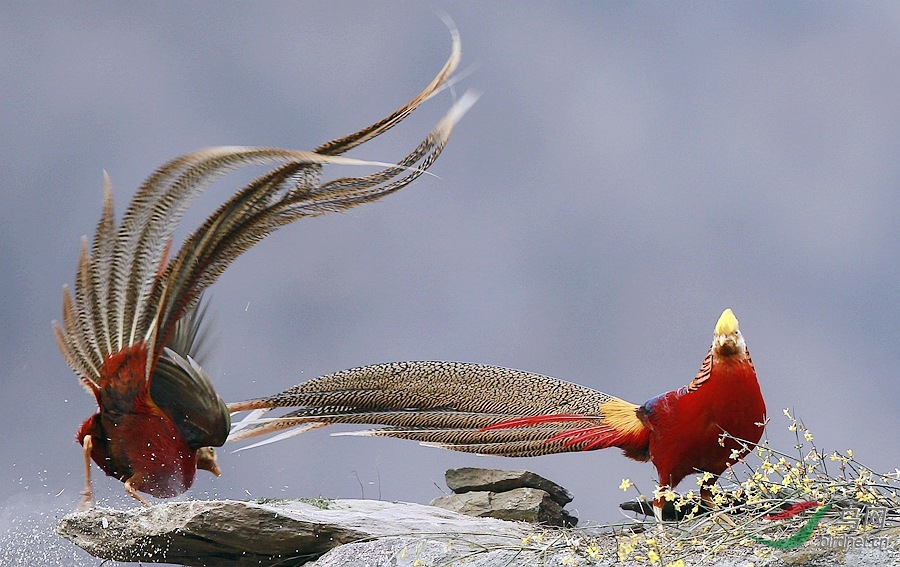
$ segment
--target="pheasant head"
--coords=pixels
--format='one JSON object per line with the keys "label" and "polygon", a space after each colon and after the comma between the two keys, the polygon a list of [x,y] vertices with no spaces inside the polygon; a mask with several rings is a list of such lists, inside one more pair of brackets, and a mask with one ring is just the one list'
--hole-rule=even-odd
{"label": "pheasant head", "polygon": [[739,324],[731,309],[725,309],[719,319],[715,327],[713,344],[713,348],[718,356],[740,355],[746,352],[746,344],[739,328]]}

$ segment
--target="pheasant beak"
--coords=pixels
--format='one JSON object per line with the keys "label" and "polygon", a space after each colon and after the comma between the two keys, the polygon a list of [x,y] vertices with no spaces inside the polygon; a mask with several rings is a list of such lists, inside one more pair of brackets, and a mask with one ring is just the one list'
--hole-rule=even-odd
{"label": "pheasant beak", "polygon": [[206,470],[210,472],[217,477],[221,476],[221,471],[217,463],[216,451],[211,447],[202,447],[196,451],[197,469]]}
{"label": "pheasant beak", "polygon": [[731,309],[725,309],[717,322],[714,333],[713,347],[723,354],[733,354],[744,351],[745,344],[739,329],[739,324]]}

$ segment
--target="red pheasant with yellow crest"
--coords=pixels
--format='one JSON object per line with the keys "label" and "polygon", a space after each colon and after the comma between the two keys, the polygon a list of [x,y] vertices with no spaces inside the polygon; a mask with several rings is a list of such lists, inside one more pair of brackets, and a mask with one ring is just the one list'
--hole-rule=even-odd
{"label": "red pheasant with yellow crest", "polygon": [[[727,308],[716,323],[713,341],[696,377],[686,386],[653,398],[639,406],[601,392],[546,376],[485,365],[454,362],[399,362],[356,368],[313,379],[274,396],[228,405],[232,412],[255,410],[231,430],[230,442],[287,429],[259,445],[333,423],[377,424],[385,427],[350,434],[404,438],[447,449],[483,454],[517,457],[618,447],[630,458],[655,464],[660,486],[674,488],[688,475],[708,472],[703,494],[709,499],[708,487],[730,464],[748,452],[735,438],[754,444],[761,438],[766,411],[755,370],[735,315]],[[287,406],[294,410],[277,418],[263,417],[268,410]],[[657,518],[661,518],[661,500],[654,501]]]}

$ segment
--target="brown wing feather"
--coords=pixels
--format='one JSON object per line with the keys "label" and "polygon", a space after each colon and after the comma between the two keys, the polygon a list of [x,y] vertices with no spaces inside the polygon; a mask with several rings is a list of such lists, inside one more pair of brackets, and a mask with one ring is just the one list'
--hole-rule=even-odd
{"label": "brown wing feather", "polygon": [[224,444],[230,428],[230,415],[223,400],[217,395],[207,374],[195,362],[167,349],[157,363],[150,384],[150,397],[172,420],[184,436],[189,448],[194,450],[207,446],[220,446]]}

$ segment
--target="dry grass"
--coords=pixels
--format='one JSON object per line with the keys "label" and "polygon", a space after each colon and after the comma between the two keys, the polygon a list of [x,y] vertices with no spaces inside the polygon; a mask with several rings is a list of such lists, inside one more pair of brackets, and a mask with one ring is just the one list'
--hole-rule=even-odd
{"label": "dry grass", "polygon": [[[664,487],[657,487],[653,494],[643,494],[626,478],[618,488],[638,491],[637,499],[648,501],[658,495],[671,502],[684,516],[681,520],[658,525],[651,517],[587,528],[536,530],[514,546],[521,552],[543,557],[554,555],[567,565],[607,564],[612,561],[670,567],[701,564],[732,556],[768,559],[783,550],[817,548],[843,536],[850,536],[859,541],[878,537],[878,529],[900,524],[900,469],[890,473],[879,473],[857,461],[851,450],[842,453],[819,450],[810,431],[786,409],[789,431],[795,435],[796,445],[784,451],[771,447],[768,438],[758,444],[743,444],[748,451],[746,458],[738,459],[712,488],[713,499],[720,509],[712,512],[702,509],[698,486],[707,478],[703,474],[697,477],[698,488],[679,494]],[[884,539],[890,549],[897,549],[897,541]]]}

